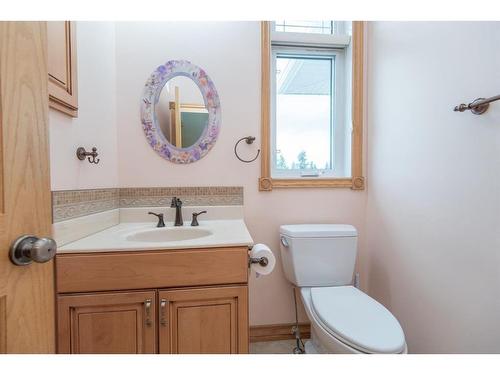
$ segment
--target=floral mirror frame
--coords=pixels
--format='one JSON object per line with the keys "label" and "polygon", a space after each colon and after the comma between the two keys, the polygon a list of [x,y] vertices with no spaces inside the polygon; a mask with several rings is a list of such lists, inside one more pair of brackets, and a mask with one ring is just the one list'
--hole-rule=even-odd
{"label": "floral mirror frame", "polygon": [[[170,60],[156,69],[146,82],[142,96],[141,107],[141,122],[148,143],[161,157],[175,163],[182,164],[188,164],[199,160],[207,154],[213,147],[219,134],[221,118],[220,100],[214,84],[203,69],[185,60]],[[198,87],[203,97],[208,114],[207,123],[199,139],[191,146],[184,148],[176,147],[169,142],[161,130],[155,114],[155,106],[158,102],[163,87],[169,80],[178,76],[184,76],[193,80]]]}

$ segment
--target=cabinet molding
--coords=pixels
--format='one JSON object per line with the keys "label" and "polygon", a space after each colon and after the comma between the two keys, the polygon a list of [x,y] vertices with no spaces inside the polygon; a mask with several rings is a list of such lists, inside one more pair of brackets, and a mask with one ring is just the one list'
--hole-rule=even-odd
{"label": "cabinet molding", "polygon": [[76,22],[72,21],[47,21],[48,49],[48,76],[49,106],[52,108],[74,117],[78,117],[78,96],[77,73],[77,56],[76,33]]}
{"label": "cabinet molding", "polygon": [[140,292],[126,292],[65,295],[58,297],[58,353],[70,354],[99,354],[110,353],[137,354],[156,353],[156,291],[142,291]]}
{"label": "cabinet molding", "polygon": [[246,284],[248,280],[248,247],[235,247],[233,248],[215,248],[180,250],[115,252],[101,253],[58,254],[56,258],[57,286],[58,293],[155,288],[229,284]]}
{"label": "cabinet molding", "polygon": [[[248,353],[248,286],[243,286],[159,291],[160,318],[159,329],[159,354],[193,354],[197,353],[212,354],[241,354]],[[162,309],[162,301],[165,305]]]}

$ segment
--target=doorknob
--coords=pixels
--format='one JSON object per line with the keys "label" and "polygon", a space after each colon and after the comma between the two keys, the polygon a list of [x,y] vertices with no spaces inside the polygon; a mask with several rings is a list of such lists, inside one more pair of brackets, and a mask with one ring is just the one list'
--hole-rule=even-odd
{"label": "doorknob", "polygon": [[10,247],[10,259],[15,265],[22,266],[30,264],[33,261],[39,263],[43,263],[52,259],[56,255],[57,244],[52,238],[39,238],[35,236],[23,235],[15,240]]}

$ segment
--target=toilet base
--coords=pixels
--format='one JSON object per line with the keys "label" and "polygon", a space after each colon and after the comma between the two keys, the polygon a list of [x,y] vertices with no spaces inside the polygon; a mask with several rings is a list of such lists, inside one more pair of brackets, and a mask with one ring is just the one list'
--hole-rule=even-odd
{"label": "toilet base", "polygon": [[[311,353],[318,354],[361,354],[363,353],[341,342],[337,339],[328,334],[324,329],[316,324],[316,322],[311,323],[311,339],[307,342],[311,344],[310,345],[309,349]],[[306,352],[307,354],[307,347]]]}
{"label": "toilet base", "polygon": [[316,348],[313,343],[311,339],[306,342],[304,346],[305,348],[305,354],[320,354],[316,349]]}

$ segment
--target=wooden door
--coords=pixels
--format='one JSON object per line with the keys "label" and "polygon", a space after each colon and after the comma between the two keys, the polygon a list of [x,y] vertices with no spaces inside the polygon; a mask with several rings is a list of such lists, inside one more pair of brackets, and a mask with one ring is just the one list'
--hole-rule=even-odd
{"label": "wooden door", "polygon": [[58,353],[95,354],[133,354],[156,353],[156,291],[144,291],[142,292],[128,292],[62,295],[58,297]]}
{"label": "wooden door", "polygon": [[246,286],[237,286],[233,287],[222,287],[195,289],[159,291],[159,353],[188,354],[205,354],[248,353],[248,291]]}
{"label": "wooden door", "polygon": [[0,22],[0,353],[53,353],[55,349],[55,338],[53,260],[46,263],[35,263],[25,266],[16,266],[9,261],[9,246],[19,235],[51,236],[51,204],[49,166],[46,22]]}

